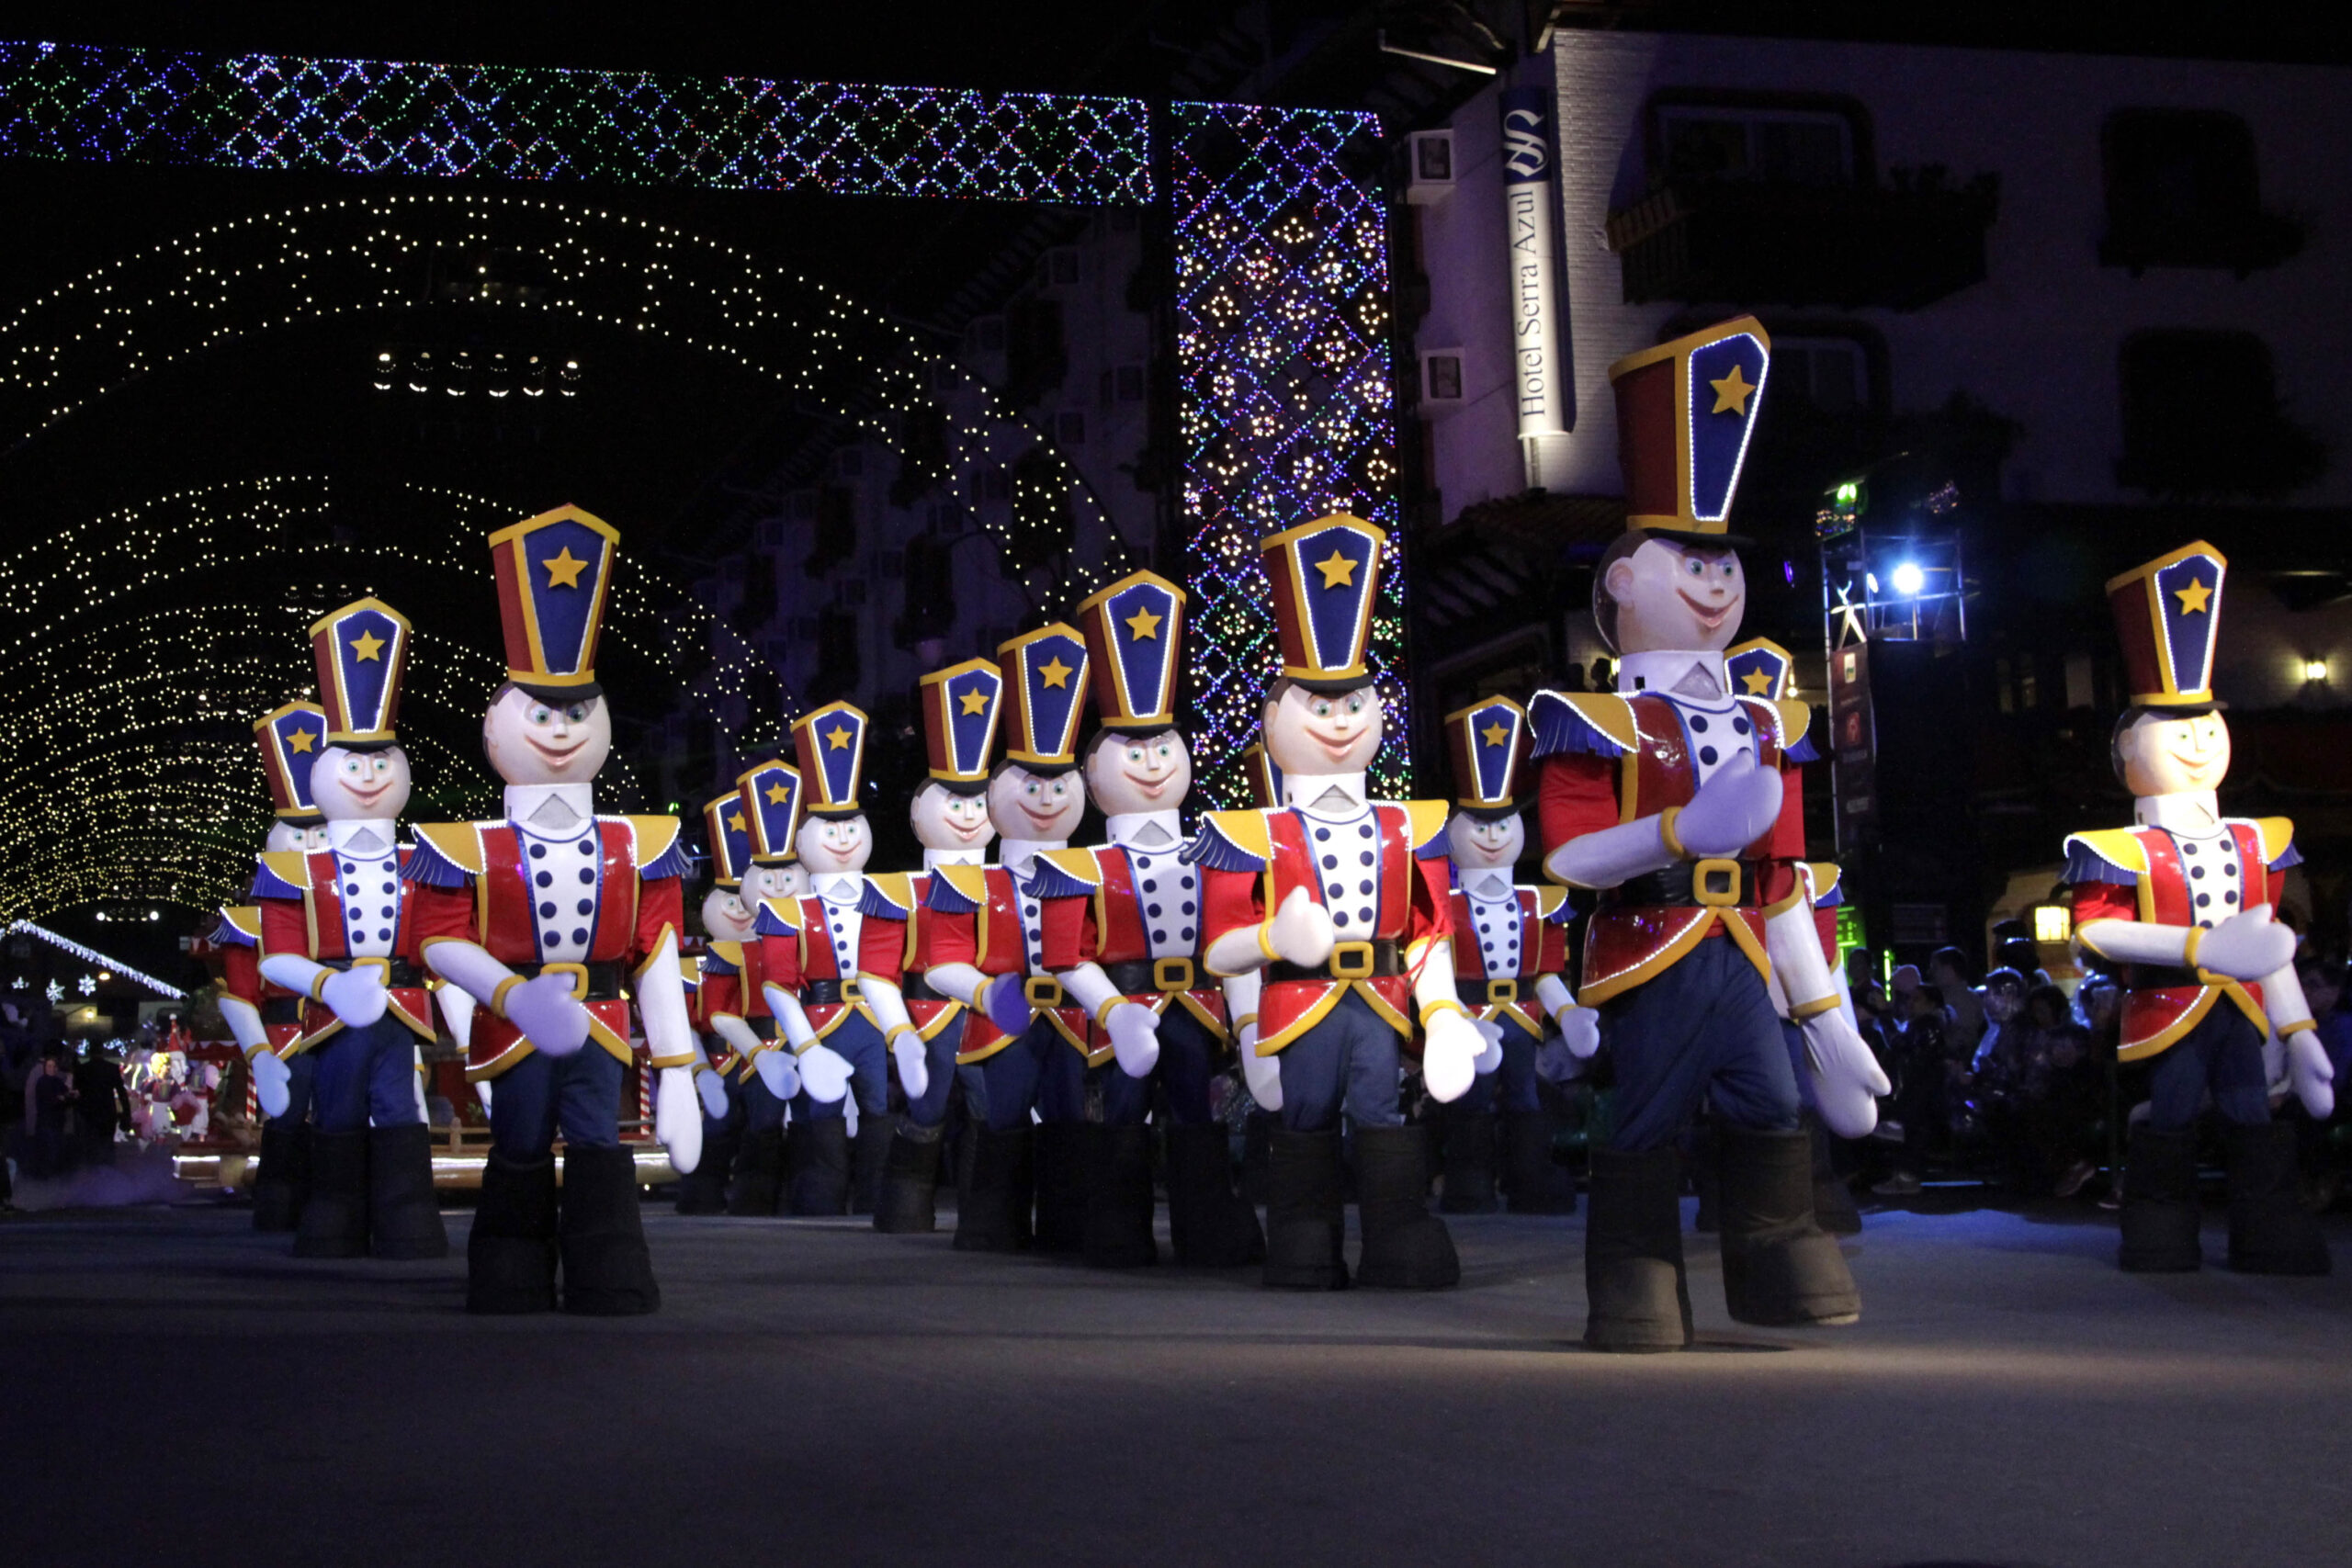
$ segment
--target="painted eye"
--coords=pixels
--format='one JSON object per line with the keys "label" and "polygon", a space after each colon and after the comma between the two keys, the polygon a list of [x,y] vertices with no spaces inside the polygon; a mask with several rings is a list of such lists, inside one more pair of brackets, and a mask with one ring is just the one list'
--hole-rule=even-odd
{"label": "painted eye", "polygon": [[1348,711],[1351,714],[1358,714],[1363,710],[1365,704],[1365,697],[1359,693],[1351,695],[1348,701]]}
{"label": "painted eye", "polygon": [[577,724],[584,722],[590,711],[585,704],[571,704],[565,710],[565,715],[570,723]]}
{"label": "painted eye", "polygon": [[553,716],[553,710],[543,705],[535,705],[529,711],[529,721],[535,725],[545,725],[550,722]]}
{"label": "painted eye", "polygon": [[1684,563],[1685,570],[1690,574],[1695,576],[1704,575],[1705,563],[1697,558],[1686,558]]}
{"label": "painted eye", "polygon": [[1129,749],[1126,753],[1127,761],[1133,763],[1140,764],[1146,760],[1146,753],[1144,749],[1137,747]]}

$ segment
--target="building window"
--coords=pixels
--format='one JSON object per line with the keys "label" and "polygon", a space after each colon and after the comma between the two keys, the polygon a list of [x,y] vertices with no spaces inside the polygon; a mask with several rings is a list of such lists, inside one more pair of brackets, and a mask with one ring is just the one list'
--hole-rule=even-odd
{"label": "building window", "polygon": [[2101,137],[2108,228],[2100,246],[2101,264],[2139,271],[2149,265],[2228,268],[2240,273],[2277,264],[2301,247],[2301,224],[2261,210],[2254,138],[2244,118],[2223,111],[2129,108],[2109,115]]}
{"label": "building window", "polygon": [[1654,182],[1697,179],[1828,186],[1855,183],[1857,164],[1855,126],[1850,113],[1840,107],[1737,102],[1668,102],[1655,104]]}
{"label": "building window", "polygon": [[2277,398],[2271,358],[2265,344],[2252,333],[2230,331],[2157,330],[2128,337],[2119,355],[2123,452],[2114,467],[2118,483],[2174,500],[2229,495],[2275,498],[2313,482],[2326,469],[2324,445],[2289,421]]}
{"label": "building window", "polygon": [[1774,397],[1800,402],[1823,414],[1845,414],[1867,410],[1871,406],[1872,389],[1866,350],[1859,341],[1836,337],[1774,337],[1772,344],[1770,372]]}

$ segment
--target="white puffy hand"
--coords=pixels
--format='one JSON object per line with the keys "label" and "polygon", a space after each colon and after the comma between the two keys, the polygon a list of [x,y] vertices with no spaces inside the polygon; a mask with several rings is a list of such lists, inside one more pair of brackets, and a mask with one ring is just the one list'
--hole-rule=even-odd
{"label": "white puffy hand", "polygon": [[789,1100],[799,1093],[802,1078],[797,1062],[789,1051],[782,1048],[762,1050],[752,1059],[753,1070],[767,1091],[779,1100]]}
{"label": "white puffy hand", "polygon": [[1809,1067],[1822,1120],[1830,1131],[1842,1137],[1858,1138],[1868,1135],[1877,1125],[1877,1099],[1893,1093],[1893,1088],[1872,1055],[1842,1010],[1832,1009],[1806,1020],[1801,1024]]}
{"label": "white puffy hand", "polygon": [[249,1066],[259,1105],[266,1117],[275,1119],[285,1114],[290,1103],[289,1089],[290,1070],[285,1062],[268,1049],[255,1051],[250,1059]]}
{"label": "white puffy hand", "polygon": [[1422,1066],[1424,1084],[1433,1100],[1445,1104],[1459,1099],[1471,1086],[1476,1072],[1476,1061],[1488,1046],[1487,1039],[1466,1014],[1450,1010],[1436,1014],[1425,1028]]}
{"label": "white puffy hand", "polygon": [[798,1056],[797,1065],[803,1087],[814,1100],[829,1104],[840,1101],[847,1094],[854,1070],[846,1059],[820,1043],[810,1046]]}
{"label": "white puffy hand", "polygon": [[1489,1075],[1498,1069],[1503,1060],[1502,1043],[1503,1031],[1499,1023],[1490,1021],[1476,1021],[1475,1026],[1485,1039],[1487,1046],[1474,1061],[1475,1073],[1478,1076]]}
{"label": "white puffy hand", "polygon": [[553,1057],[564,1057],[577,1053],[588,1042],[590,1016],[574,994],[569,975],[548,974],[522,981],[507,992],[503,1006],[504,1015],[538,1051]]}
{"label": "white puffy hand", "polygon": [[2284,1043],[2289,1086],[2313,1120],[2324,1120],[2333,1114],[2335,1100],[2333,1085],[2334,1069],[2314,1030],[2299,1030],[2286,1036]]}
{"label": "white puffy hand", "polygon": [[723,1121],[727,1115],[729,1107],[722,1077],[716,1069],[695,1072],[691,1072],[704,1113],[710,1119]]}
{"label": "white puffy hand", "polygon": [[993,1026],[1006,1035],[1017,1037],[1027,1030],[1035,1015],[1027,1000],[1024,976],[1016,973],[1001,976],[988,983],[979,997],[983,1010]]}
{"label": "white puffy hand", "polygon": [[662,1068],[657,1076],[655,1097],[655,1136],[668,1153],[673,1167],[681,1175],[691,1174],[698,1165],[702,1149],[702,1103],[692,1081],[694,1076],[689,1066]]}
{"label": "white puffy hand", "polygon": [[1779,769],[1758,767],[1750,750],[1736,750],[1729,760],[1696,791],[1691,801],[1676,817],[1674,834],[1690,855],[1700,858],[1733,858],[1770,829],[1781,808],[1783,784]]}
{"label": "white puffy hand", "polygon": [[1575,1080],[1585,1071],[1586,1061],[1575,1054],[1566,1040],[1560,1037],[1552,1037],[1538,1047],[1534,1066],[1539,1077],[1556,1086],[1565,1085]]}
{"label": "white puffy hand", "polygon": [[2271,907],[2264,904],[2230,917],[2205,931],[2197,947],[2196,964],[2204,969],[2242,981],[2256,981],[2290,964],[2297,942],[2294,932],[2273,919]]}
{"label": "white puffy hand", "polygon": [[1254,1023],[1246,1025],[1239,1031],[1236,1041],[1246,1087],[1260,1109],[1270,1113],[1279,1111],[1283,1105],[1278,1056],[1260,1056],[1257,1051],[1258,1027]]}
{"label": "white puffy hand", "polygon": [[930,1077],[925,1043],[911,1034],[902,1035],[890,1048],[902,1089],[910,1100],[922,1098],[928,1090]]}
{"label": "white puffy hand", "polygon": [[1312,898],[1305,888],[1294,888],[1272,918],[1269,943],[1283,961],[1309,968],[1325,964],[1336,942],[1336,932],[1328,911]]}
{"label": "white puffy hand", "polygon": [[1111,1008],[1105,1022],[1117,1064],[1128,1077],[1139,1079],[1149,1075],[1160,1056],[1158,1037],[1159,1016],[1151,1008],[1133,1001],[1123,1001]]}
{"label": "white puffy hand", "polygon": [[373,1024],[382,1017],[390,1000],[379,973],[372,967],[331,973],[320,988],[320,998],[347,1028],[360,1029]]}

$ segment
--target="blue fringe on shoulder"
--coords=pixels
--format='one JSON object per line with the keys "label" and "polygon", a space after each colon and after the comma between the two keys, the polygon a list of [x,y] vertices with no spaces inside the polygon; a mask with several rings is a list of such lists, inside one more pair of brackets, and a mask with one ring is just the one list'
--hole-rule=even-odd
{"label": "blue fringe on shoulder", "polygon": [[1559,693],[1546,690],[1536,692],[1527,709],[1533,739],[1532,756],[1537,759],[1561,754],[1582,754],[1614,759],[1624,755],[1625,749],[1586,721]]}

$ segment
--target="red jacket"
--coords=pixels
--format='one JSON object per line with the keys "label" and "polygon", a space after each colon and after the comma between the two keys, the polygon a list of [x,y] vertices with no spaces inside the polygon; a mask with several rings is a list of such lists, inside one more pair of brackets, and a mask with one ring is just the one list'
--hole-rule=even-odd
{"label": "red jacket", "polygon": [[[388,987],[390,1010],[424,1041],[436,1038],[418,943],[417,901],[402,879],[415,851],[411,847],[398,850],[392,863],[400,870],[388,880],[372,886],[341,875],[338,865],[348,863],[335,851],[263,852],[253,890],[262,913],[257,963],[276,954],[288,953],[321,962],[385,963],[397,958],[412,966],[416,983]],[[300,1054],[339,1032],[344,1025],[331,1009],[321,1006],[302,1010],[302,1032],[287,1055]],[[348,938],[348,919],[389,934],[390,959],[354,959]]]}
{"label": "red jacket", "polygon": [[[853,982],[868,976],[894,986],[901,984],[912,912],[911,878],[902,874],[864,877],[856,908],[858,926],[853,974],[845,974],[829,927],[834,922],[826,900],[814,894],[764,901],[758,915],[759,948],[764,980],[800,993],[811,981]],[[819,1003],[803,1000],[803,1009],[817,1040],[822,1041],[854,1013],[880,1027],[868,1006],[844,987],[842,1002]]]}

